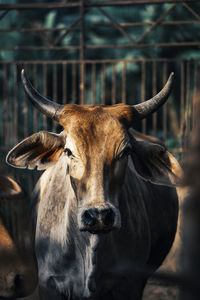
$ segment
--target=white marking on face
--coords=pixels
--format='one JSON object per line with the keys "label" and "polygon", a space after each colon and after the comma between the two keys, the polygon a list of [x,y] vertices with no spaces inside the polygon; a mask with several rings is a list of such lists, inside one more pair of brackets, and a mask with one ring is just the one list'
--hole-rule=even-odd
{"label": "white marking on face", "polygon": [[85,167],[82,161],[77,148],[75,142],[71,136],[69,134],[66,139],[65,149],[68,148],[72,153],[73,154],[69,157],[68,158],[66,154],[67,161],[69,168],[69,172],[72,177],[80,180],[83,176],[85,169]]}
{"label": "white marking on face", "polygon": [[78,156],[78,153],[77,148],[75,142],[69,134],[68,133],[66,140],[65,148],[69,148],[74,155],[74,156]]}

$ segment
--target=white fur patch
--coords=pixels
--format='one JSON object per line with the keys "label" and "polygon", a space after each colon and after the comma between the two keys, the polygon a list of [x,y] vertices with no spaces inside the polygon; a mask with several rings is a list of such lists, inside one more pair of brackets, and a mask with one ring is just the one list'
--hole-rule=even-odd
{"label": "white fur patch", "polygon": [[83,176],[85,169],[85,167],[82,161],[77,148],[75,142],[70,135],[68,135],[66,141],[65,148],[69,148],[73,155],[69,157],[68,158],[66,154],[67,160],[67,162],[69,166],[70,174],[72,177],[80,180]]}

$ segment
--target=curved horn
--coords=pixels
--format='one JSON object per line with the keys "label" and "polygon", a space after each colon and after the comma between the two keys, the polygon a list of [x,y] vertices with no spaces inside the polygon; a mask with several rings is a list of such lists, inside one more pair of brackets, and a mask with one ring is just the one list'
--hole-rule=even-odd
{"label": "curved horn", "polygon": [[152,98],[146,101],[136,105],[133,105],[134,111],[136,110],[137,114],[140,119],[147,117],[150,114],[156,111],[165,103],[169,96],[171,92],[173,84],[173,79],[174,73],[172,72],[169,77],[167,82],[161,91],[156,95]]}
{"label": "curved horn", "polygon": [[23,86],[25,93],[34,106],[44,114],[54,120],[59,121],[59,116],[63,107],[63,105],[60,105],[42,96],[32,85],[26,76],[24,69],[21,72],[21,77]]}

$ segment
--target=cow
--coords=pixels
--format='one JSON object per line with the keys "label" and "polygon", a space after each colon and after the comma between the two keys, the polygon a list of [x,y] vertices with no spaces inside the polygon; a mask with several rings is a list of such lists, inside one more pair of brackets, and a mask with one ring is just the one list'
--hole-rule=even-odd
{"label": "cow", "polygon": [[74,104],[60,105],[41,95],[32,85],[22,69],[22,83],[27,96],[34,106],[47,116],[56,121],[64,128],[60,134],[43,131],[34,134],[17,144],[8,154],[6,160],[8,164],[18,168],[45,170],[38,182],[34,191],[33,198],[35,208],[33,212],[35,225],[35,249],[38,265],[40,291],[43,299],[82,299],[89,298],[94,300],[105,299],[141,299],[144,287],[149,276],[136,272],[126,273],[126,267],[130,265],[150,268],[152,272],[160,266],[170,249],[176,232],[178,212],[178,199],[174,183],[178,180],[173,171],[174,162],[164,147],[160,144],[142,141],[137,141],[129,131],[130,127],[159,109],[165,102],[169,96],[173,85],[173,72],[163,89],[156,95],[147,101],[134,105],[118,104],[109,106],[103,105],[78,105]]}
{"label": "cow", "polygon": [[27,203],[25,195],[19,184],[9,176],[1,176],[0,177],[0,299],[13,299],[17,297],[24,297],[32,293],[36,286],[37,282],[37,271],[33,256],[32,255],[28,225],[27,218],[29,220],[28,211],[26,211]]}
{"label": "cow", "polygon": [[200,172],[200,139],[199,135],[200,125],[200,105],[198,97],[199,97],[199,90],[198,90],[194,104],[193,126],[188,141],[188,146],[184,158],[183,164],[184,176],[183,181],[183,185],[189,189],[189,193],[185,198],[183,204],[183,218],[182,239],[181,258],[182,262],[181,266],[181,270],[187,279],[187,284],[182,285],[181,288],[180,299],[187,300],[196,300],[200,298],[199,281],[200,271],[199,267],[200,263],[200,238],[199,240],[200,232],[200,188],[199,184]]}

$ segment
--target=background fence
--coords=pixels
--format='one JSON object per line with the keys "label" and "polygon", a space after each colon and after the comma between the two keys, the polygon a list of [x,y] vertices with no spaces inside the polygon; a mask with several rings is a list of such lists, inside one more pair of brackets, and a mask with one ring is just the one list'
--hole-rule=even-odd
{"label": "background fence", "polygon": [[122,102],[130,104],[138,103],[151,97],[163,87],[171,71],[175,72],[175,81],[174,90],[167,104],[157,113],[137,124],[136,129],[148,134],[154,135],[165,141],[170,150],[180,159],[187,144],[188,136],[195,121],[195,106],[198,100],[198,87],[200,67],[200,57],[198,53],[200,44],[199,39],[200,16],[198,12],[200,7],[200,1],[164,1],[160,0],[146,1],[87,1],[61,1],[25,3],[14,1],[5,4],[0,1],[0,36],[1,40],[0,53],[0,139],[1,163],[3,170],[14,173],[20,180],[27,181],[26,187],[31,190],[37,176],[28,171],[18,170],[5,166],[5,156],[8,150],[24,138],[38,130],[60,131],[59,125],[43,116],[38,112],[26,101],[21,87],[20,74],[22,68],[26,69],[27,73],[33,84],[42,94],[60,103],[95,104],[102,103],[107,105]]}

